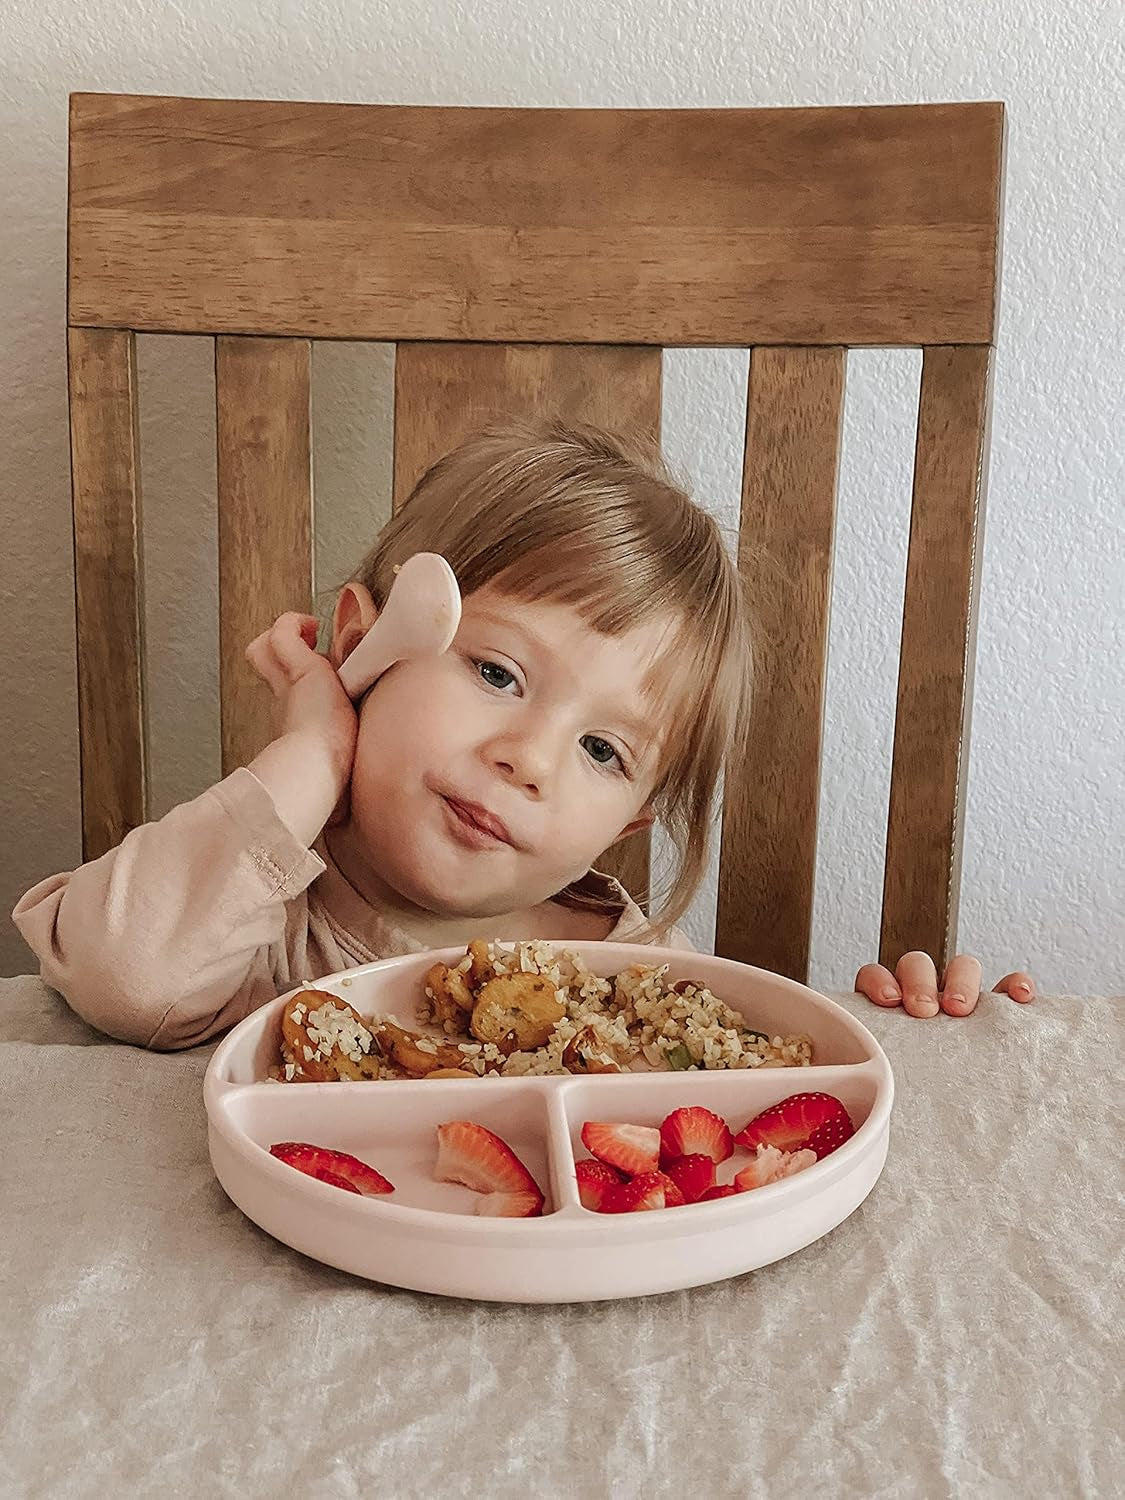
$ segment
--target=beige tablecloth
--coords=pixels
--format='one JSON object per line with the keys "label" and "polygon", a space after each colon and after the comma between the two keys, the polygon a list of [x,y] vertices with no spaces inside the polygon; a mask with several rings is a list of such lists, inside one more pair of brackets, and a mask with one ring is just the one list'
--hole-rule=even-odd
{"label": "beige tablecloth", "polygon": [[788,1260],[721,1285],[639,1301],[552,1307],[503,1306],[444,1300],[372,1285],[312,1262],[267,1237],[230,1205],[209,1170],[200,1084],[211,1049],[155,1056],[98,1037],[34,979],[0,980],[3,1223],[0,1495],[7,1497],[137,1496],[450,1497],[822,1497],[1120,1497],[1125,1491],[1121,1430],[1121,1039],[1125,1000],[1049,998],[1024,1008],[990,996],[972,1019],[921,1022],[845,998],[887,1048],[898,1081],[889,1161],[865,1205],[831,1235]]}

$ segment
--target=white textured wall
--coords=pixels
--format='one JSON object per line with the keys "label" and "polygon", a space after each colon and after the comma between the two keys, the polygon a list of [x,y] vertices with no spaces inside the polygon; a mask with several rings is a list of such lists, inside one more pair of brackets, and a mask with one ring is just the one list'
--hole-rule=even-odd
{"label": "white textured wall", "polygon": [[[64,226],[67,92],[85,90],[472,105],[723,106],[1005,100],[1011,110],[1005,260],[962,903],[962,940],[983,957],[989,975],[1026,963],[1048,988],[1090,992],[1125,988],[1120,856],[1125,834],[1123,715],[1123,415],[1121,165],[1125,157],[1121,0],[966,0],[920,8],[906,0],[692,0],[546,0],[254,3],[244,0],[94,0],[93,5],[0,0],[4,210],[0,218],[2,557],[0,904],[5,911],[32,880],[76,861],[79,841],[64,349]],[[854,355],[850,361],[818,889],[815,978],[846,987],[858,962],[875,953],[898,617],[901,606],[916,352]],[[153,731],[158,811],[215,777],[213,433],[208,346],[204,340],[141,340]],[[387,507],[390,355],[385,348],[319,347],[315,375],[320,586],[342,575]],[[667,357],[666,445],[727,522],[735,518],[746,355],[684,351]],[[0,972],[20,971],[30,960],[11,927],[2,924]],[[694,919],[697,938],[707,940],[714,894],[705,893]]]}

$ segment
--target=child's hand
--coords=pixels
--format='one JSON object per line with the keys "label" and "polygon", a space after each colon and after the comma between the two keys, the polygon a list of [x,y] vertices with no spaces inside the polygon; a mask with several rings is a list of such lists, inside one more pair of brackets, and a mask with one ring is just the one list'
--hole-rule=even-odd
{"label": "child's hand", "polygon": [[344,750],[350,767],[357,731],[357,715],[330,661],[315,651],[319,625],[314,617],[291,612],[281,615],[271,628],[255,639],[246,650],[247,660],[272,691],[275,699],[275,727],[277,735],[312,732],[325,737],[333,747]]}
{"label": "child's hand", "polygon": [[314,617],[287,612],[246,648],[246,659],[273,692],[277,737],[255,758],[250,767],[271,793],[281,817],[303,841],[309,844],[328,820],[344,815],[358,732],[358,716],[330,661],[315,651],[318,625]]}
{"label": "child's hand", "polygon": [[[978,960],[967,954],[957,955],[947,966],[939,989],[935,964],[927,953],[916,950],[901,957],[893,975],[886,967],[874,962],[861,967],[856,976],[855,990],[876,1004],[890,1009],[901,1004],[909,1015],[927,1019],[938,1014],[939,1008],[954,1017],[968,1016],[975,1008],[981,995],[982,968]],[[994,993],[1005,993],[1018,1003],[1029,1003],[1035,995],[1034,983],[1027,973],[1015,970],[996,983]]]}

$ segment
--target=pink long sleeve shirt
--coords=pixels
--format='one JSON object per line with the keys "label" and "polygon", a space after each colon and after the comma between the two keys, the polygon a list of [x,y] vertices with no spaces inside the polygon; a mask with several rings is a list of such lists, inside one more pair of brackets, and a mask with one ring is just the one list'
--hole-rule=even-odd
{"label": "pink long sleeve shirt", "polygon": [[[71,872],[51,876],[30,889],[17,904],[12,919],[40,961],[40,974],[83,1019],[114,1038],[162,1051],[203,1043],[287,989],[372,960],[421,950],[424,945],[391,924],[357,892],[333,863],[322,838],[308,849],[281,819],[265,786],[245,767],[159,820],[134,829],[117,848]],[[615,880],[592,870],[586,881],[610,899],[617,913],[608,940],[631,941],[644,928],[644,915]],[[666,941],[673,946],[691,946],[675,931]]]}

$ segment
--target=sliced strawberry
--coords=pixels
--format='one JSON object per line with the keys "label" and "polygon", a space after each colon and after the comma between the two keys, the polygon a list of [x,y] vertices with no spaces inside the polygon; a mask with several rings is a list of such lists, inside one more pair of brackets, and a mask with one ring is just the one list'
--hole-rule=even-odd
{"label": "sliced strawberry", "polygon": [[760,1145],[772,1145],[783,1151],[793,1151],[806,1146],[814,1133],[832,1120],[850,1122],[846,1109],[840,1100],[826,1093],[808,1092],[793,1095],[755,1116],[734,1138],[737,1144],[753,1149]]}
{"label": "sliced strawberry", "polygon": [[534,1178],[508,1145],[497,1135],[476,1123],[465,1121],[456,1121],[437,1126],[438,1150],[434,1173],[436,1180],[456,1182],[482,1193],[535,1193],[542,1197]]}
{"label": "sliced strawberry", "polygon": [[703,1196],[704,1192],[715,1184],[715,1162],[709,1155],[697,1153],[672,1159],[665,1164],[663,1170],[678,1186],[687,1202],[696,1202]]}
{"label": "sliced strawberry", "polygon": [[371,1166],[350,1154],[301,1142],[281,1142],[270,1147],[271,1154],[300,1171],[336,1186],[346,1186],[352,1191],[368,1196],[383,1195],[394,1191],[393,1185]]}
{"label": "sliced strawberry", "polygon": [[670,1208],[680,1206],[685,1206],[687,1200],[679,1186],[673,1179],[662,1173],[665,1177],[665,1207]]}
{"label": "sliced strawberry", "polygon": [[710,1110],[696,1106],[676,1109],[666,1118],[660,1128],[661,1158],[663,1162],[690,1155],[701,1154],[708,1156],[714,1163],[721,1163],[731,1156],[733,1149],[732,1135],[724,1120]]}
{"label": "sliced strawberry", "polygon": [[658,1209],[682,1205],[685,1200],[673,1181],[658,1169],[639,1174],[628,1181],[611,1190],[607,1196],[603,1212],[610,1213],[620,1213]]}
{"label": "sliced strawberry", "polygon": [[822,1159],[836,1150],[855,1134],[855,1127],[846,1113],[841,1116],[828,1121],[812,1133],[806,1143],[806,1147],[814,1151],[818,1159]]}
{"label": "sliced strawberry", "polygon": [[519,1218],[541,1216],[543,1206],[543,1197],[538,1191],[520,1191],[518,1192],[496,1192],[481,1194],[475,1206],[476,1215]]}
{"label": "sliced strawberry", "polygon": [[783,1179],[814,1164],[817,1158],[814,1152],[806,1148],[791,1152],[782,1151],[771,1145],[758,1146],[756,1158],[734,1176],[734,1186],[742,1193]]}
{"label": "sliced strawberry", "polygon": [[359,1189],[351,1182],[335,1173],[325,1169],[319,1171],[314,1174],[319,1180],[335,1187],[354,1193],[359,1195]]}
{"label": "sliced strawberry", "polygon": [[619,1173],[605,1163],[592,1159],[584,1159],[577,1162],[575,1168],[580,1200],[583,1207],[593,1211],[602,1211],[607,1194],[622,1183],[622,1179]]}
{"label": "sliced strawberry", "polygon": [[739,1190],[732,1184],[712,1186],[703,1193],[698,1201],[703,1202],[712,1201],[730,1196],[736,1196]]}
{"label": "sliced strawberry", "polygon": [[581,1139],[592,1155],[602,1162],[631,1176],[657,1170],[660,1149],[660,1133],[656,1128],[625,1124],[588,1122],[582,1126]]}

